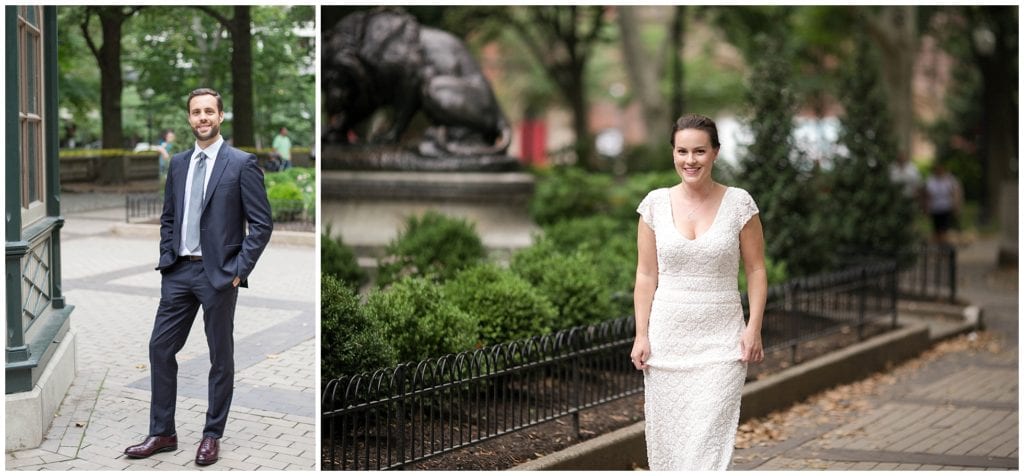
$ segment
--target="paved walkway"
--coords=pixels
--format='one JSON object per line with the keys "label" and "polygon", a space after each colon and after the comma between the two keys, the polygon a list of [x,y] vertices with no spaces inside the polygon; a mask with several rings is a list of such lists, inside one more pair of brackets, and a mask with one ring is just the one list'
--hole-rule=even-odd
{"label": "paved walkway", "polygon": [[924,355],[875,377],[821,394],[784,412],[753,422],[745,429],[762,437],[761,442],[735,452],[732,469],[780,470],[785,469],[818,470],[949,470],[1018,469],[1018,270],[996,270],[996,242],[982,241],[961,250],[958,261],[959,297],[982,307],[987,331],[941,343]]}
{"label": "paved walkway", "polygon": [[[110,231],[124,220],[124,197],[111,194],[64,194],[65,226],[62,231],[63,287],[68,303],[75,306],[71,319],[72,330],[77,333],[77,375],[40,447],[6,454],[5,469],[44,470],[175,470],[200,469],[193,461],[205,418],[209,363],[201,312],[179,357],[177,418],[179,450],[144,459],[126,459],[122,449],[143,439],[148,431],[149,387],[148,342],[159,297],[160,277],[153,269],[157,256],[157,239],[117,236]],[[312,246],[281,245],[271,241],[250,279],[250,288],[240,290],[235,320],[235,391],[225,434],[221,441],[221,459],[207,470],[314,470],[318,456],[315,440],[316,298],[318,279],[313,272],[317,258]]]}

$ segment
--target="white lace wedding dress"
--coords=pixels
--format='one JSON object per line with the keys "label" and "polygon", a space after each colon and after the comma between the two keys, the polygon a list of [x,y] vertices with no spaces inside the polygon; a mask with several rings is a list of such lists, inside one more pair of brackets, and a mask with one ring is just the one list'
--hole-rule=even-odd
{"label": "white lace wedding dress", "polygon": [[744,323],[737,278],[740,255],[739,231],[758,210],[751,196],[742,188],[728,187],[713,222],[706,232],[690,241],[679,233],[674,222],[667,187],[648,193],[637,209],[643,220],[655,231],[658,267],[658,284],[653,300],[648,330],[651,351],[645,376],[645,404],[646,440],[650,470],[725,470],[730,463],[738,423],[741,394],[747,367],[741,360],[740,338]]}

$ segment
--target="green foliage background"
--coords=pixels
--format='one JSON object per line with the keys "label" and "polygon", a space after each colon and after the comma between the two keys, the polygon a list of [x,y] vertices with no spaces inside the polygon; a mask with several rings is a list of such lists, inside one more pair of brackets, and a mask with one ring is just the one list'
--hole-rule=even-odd
{"label": "green foliage background", "polygon": [[[148,115],[152,114],[152,143],[158,142],[159,131],[169,127],[176,132],[175,151],[187,149],[194,140],[187,122],[185,100],[190,91],[201,85],[216,89],[224,97],[226,111],[232,111],[230,56],[230,38],[222,25],[204,12],[190,7],[148,5],[124,23],[122,41],[122,62],[125,84],[122,100],[125,138],[134,136],[146,142]],[[310,5],[252,6],[254,123],[258,144],[268,147],[280,126],[287,126],[294,145],[308,147],[314,143],[315,99],[315,37],[301,36],[295,33],[314,29],[315,7]],[[84,6],[59,6],[58,11],[58,60],[60,72],[58,83],[60,107],[67,109],[59,129],[61,144],[65,143],[65,126],[72,122],[77,126],[78,147],[100,140],[98,65],[80,32]],[[93,40],[102,45],[99,22],[94,19],[90,24]],[[231,136],[231,121],[228,117],[221,129],[227,138]],[[213,6],[230,18],[231,6]],[[141,92],[153,90],[153,97],[144,101]]]}

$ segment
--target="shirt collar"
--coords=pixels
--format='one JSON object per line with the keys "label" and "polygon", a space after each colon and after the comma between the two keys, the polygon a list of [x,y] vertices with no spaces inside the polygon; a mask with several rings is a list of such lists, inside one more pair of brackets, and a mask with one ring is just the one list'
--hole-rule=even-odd
{"label": "shirt collar", "polygon": [[194,151],[192,155],[192,159],[193,158],[197,157],[200,152],[205,153],[208,158],[212,160],[216,158],[224,142],[223,136],[219,136],[217,140],[212,144],[205,149],[200,149],[197,141],[194,146]]}

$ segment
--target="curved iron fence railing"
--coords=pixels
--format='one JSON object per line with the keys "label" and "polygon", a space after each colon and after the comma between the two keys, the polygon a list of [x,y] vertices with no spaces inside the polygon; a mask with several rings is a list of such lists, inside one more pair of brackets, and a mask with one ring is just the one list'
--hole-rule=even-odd
{"label": "curved iron fence railing", "polygon": [[[327,382],[322,398],[322,468],[349,470],[395,469],[434,456],[571,414],[578,437],[579,411],[643,391],[643,379],[628,360],[634,337],[634,320],[630,317],[564,330],[553,334],[402,365]],[[942,288],[942,283],[955,283],[955,253],[921,253],[918,265],[901,271],[893,261],[876,261],[839,272],[798,279],[770,288],[761,332],[766,351],[791,348],[795,359],[798,344],[843,329],[856,330],[858,338],[865,338],[865,327],[872,323],[896,326],[898,293],[921,274],[918,269],[934,270],[938,259],[943,275],[927,283],[931,297],[955,296],[955,288]]]}
{"label": "curved iron fence railing", "polygon": [[578,432],[578,411],[642,391],[642,375],[634,370],[628,358],[633,339],[633,320],[631,316],[585,327],[578,327],[548,335],[400,366],[330,382],[326,386],[323,397],[323,428],[325,433],[324,469],[390,469],[571,414]]}

